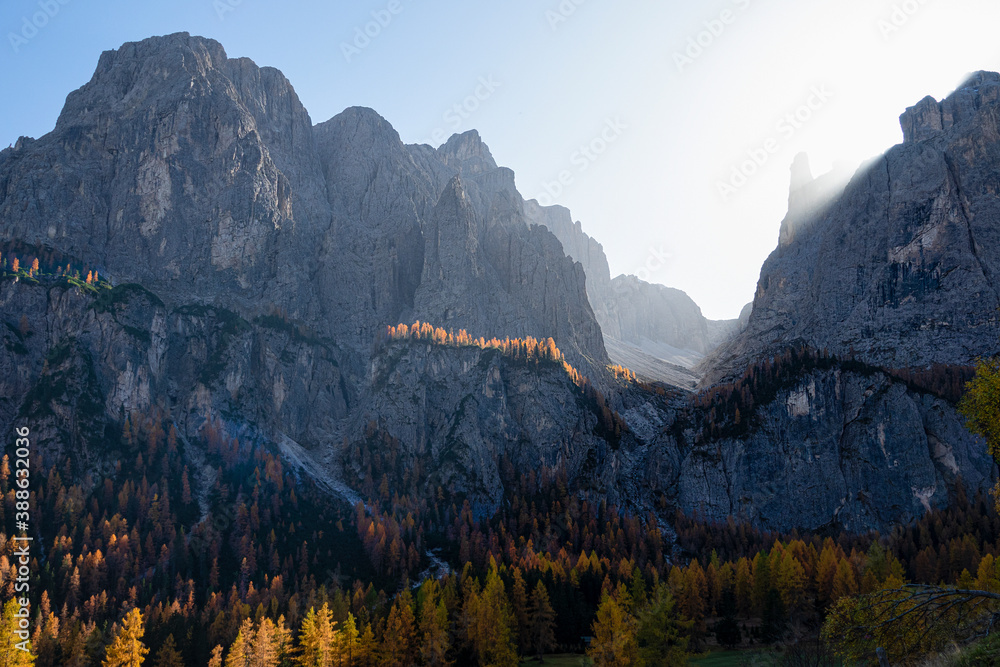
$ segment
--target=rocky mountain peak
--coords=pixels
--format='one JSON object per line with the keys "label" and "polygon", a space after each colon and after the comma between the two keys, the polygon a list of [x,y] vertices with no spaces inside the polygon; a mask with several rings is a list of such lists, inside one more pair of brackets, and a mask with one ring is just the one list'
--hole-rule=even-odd
{"label": "rocky mountain peak", "polygon": [[443,145],[437,151],[439,158],[447,165],[458,169],[464,174],[477,174],[494,170],[498,167],[488,147],[483,141],[477,130],[471,130],[461,134],[455,134]]}
{"label": "rocky mountain peak", "polygon": [[983,106],[995,103],[1000,96],[1000,73],[981,71],[973,74],[947,98],[940,102],[931,96],[927,96],[900,116],[900,121],[905,143],[913,143],[928,140],[955,126],[972,121]]}
{"label": "rocky mountain peak", "polygon": [[909,108],[901,115],[900,120],[904,138],[904,143],[913,143],[931,138],[942,131],[943,126],[941,106],[933,96],[927,96],[918,103]]}
{"label": "rocky mountain peak", "polygon": [[779,234],[779,247],[785,247],[822,212],[832,199],[843,191],[843,185],[847,179],[838,168],[817,178],[813,176],[807,153],[799,153],[794,159],[790,169],[791,173],[787,215],[782,222]]}
{"label": "rocky mountain peak", "polygon": [[126,43],[117,49],[103,51],[91,80],[69,95],[56,127],[79,121],[91,114],[104,112],[108,109],[120,110],[141,105],[150,97],[162,98],[180,95],[187,97],[198,93],[212,70],[224,69],[228,59],[223,46],[214,40],[191,36],[185,32]]}
{"label": "rocky mountain peak", "polygon": [[223,67],[228,58],[224,48],[217,40],[198,36],[192,36],[185,31],[167,35],[150,37],[137,42],[127,42],[117,49],[113,49],[103,52],[94,73],[94,78],[102,78],[113,73],[171,64],[190,69],[197,66],[204,70]]}
{"label": "rocky mountain peak", "polygon": [[811,169],[808,154],[803,152],[796,155],[790,168],[791,172],[790,194],[794,195],[814,180]]}
{"label": "rocky mountain peak", "polygon": [[250,306],[272,299],[265,293],[276,286],[275,269],[293,256],[302,256],[303,231],[329,220],[325,188],[313,137],[311,120],[288,80],[274,68],[259,68],[247,58],[229,59],[219,42],[179,33],[130,43],[103,54],[90,81],[69,95],[54,130],[36,141],[23,142],[1,160],[6,180],[0,196],[0,215],[5,221],[3,238],[52,248],[69,257],[84,258],[118,281],[139,282],[185,299],[196,293],[207,300],[221,291]]}
{"label": "rocky mountain peak", "polygon": [[797,342],[843,354],[852,352],[867,362],[891,368],[927,367],[933,364],[964,365],[995,352],[999,331],[996,313],[1000,300],[995,277],[1000,274],[1000,212],[995,175],[1000,168],[1000,74],[979,72],[940,103],[928,96],[900,116],[906,141],[860,168],[845,189],[840,179],[831,179],[834,196],[822,196],[822,177],[793,191],[778,247],[763,265],[753,310],[746,331],[715,354],[709,382],[742,372],[749,362]]}
{"label": "rocky mountain peak", "polygon": [[396,146],[402,143],[398,133],[387,120],[374,110],[367,107],[354,106],[346,109],[329,120],[318,124],[316,128],[329,127],[336,127],[344,134],[349,137],[354,145],[374,147],[376,145]]}

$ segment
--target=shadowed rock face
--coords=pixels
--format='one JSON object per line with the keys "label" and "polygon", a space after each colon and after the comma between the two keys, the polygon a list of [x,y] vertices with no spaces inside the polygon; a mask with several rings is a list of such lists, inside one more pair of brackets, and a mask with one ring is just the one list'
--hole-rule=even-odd
{"label": "shadowed rock face", "polygon": [[994,465],[982,443],[965,429],[963,420],[949,403],[930,395],[915,392],[879,372],[861,373],[837,369],[805,373],[759,410],[747,435],[703,442],[665,437],[650,457],[649,478],[686,512],[696,512],[711,520],[725,521],[730,515],[771,529],[803,528],[813,530],[828,526],[860,532],[904,523],[928,509],[948,506],[949,494],[960,477],[966,488],[987,490],[995,478]]}
{"label": "shadowed rock face", "polygon": [[934,363],[967,364],[978,356],[994,354],[1000,332],[997,318],[1000,259],[1000,147],[997,120],[1000,109],[1000,75],[980,72],[940,104],[927,98],[901,116],[905,141],[858,171],[841,196],[797,225],[797,230],[764,263],[748,328],[718,353],[709,380],[741,372],[748,363],[796,340],[843,354],[853,348],[860,358],[889,367],[921,367]]}
{"label": "shadowed rock face", "polygon": [[[718,519],[733,514],[772,528],[883,527],[942,504],[959,475],[971,489],[990,486],[993,467],[948,403],[907,388],[880,372],[803,372],[758,409],[745,435],[707,442],[686,421],[687,397],[670,399],[610,380],[600,322],[623,337],[700,352],[727,335],[727,325],[708,322],[684,294],[624,277],[611,281],[603,251],[558,209],[542,210],[516,193],[512,171],[498,166],[476,132],[457,135],[439,148],[406,145],[376,112],[354,107],[315,127],[281,73],[228,57],[216,42],[180,34],[127,45],[103,55],[92,81],[71,95],[53,133],[0,153],[0,242],[33,245],[62,264],[91,265],[118,286],[95,293],[56,278],[0,280],[0,429],[25,416],[49,451],[69,451],[91,471],[109,471],[123,414],[160,408],[168,411],[182,437],[196,435],[207,419],[224,417],[231,434],[273,442],[337,490],[357,472],[345,457],[371,424],[400,441],[406,462],[422,462],[433,483],[468,492],[479,508],[494,508],[502,498],[501,460],[516,467],[564,465],[573,488],[643,513],[662,501]],[[874,362],[965,361],[995,344],[997,189],[996,75],[984,75],[935,109],[927,101],[903,120],[909,141],[860,174],[828,212],[796,207],[791,233],[765,266],[748,333],[726,348],[732,369],[790,341],[804,340],[819,347],[851,344]],[[572,363],[600,384],[629,427],[615,439],[606,434],[601,406],[581,393],[560,366],[511,361],[495,351],[404,342],[372,346],[387,325],[416,319],[482,336],[552,336]],[[682,368],[669,367],[681,385],[695,382]]]}
{"label": "shadowed rock face", "polygon": [[0,215],[4,219],[3,238],[45,245],[98,266],[122,281],[141,281],[209,299],[225,289],[234,301],[262,301],[273,289],[278,268],[300,254],[302,238],[315,226],[326,227],[324,182],[312,140],[310,119],[285,78],[275,69],[259,69],[245,59],[229,60],[217,42],[179,34],[132,44],[103,54],[91,82],[69,95],[54,131],[36,141],[24,140],[0,155]]}
{"label": "shadowed rock face", "polygon": [[[284,76],[245,59],[232,59],[212,40],[177,34],[130,44],[104,54],[90,83],[70,95],[53,133],[0,152],[0,241],[55,257],[60,265],[90,266],[120,287],[99,297],[47,278],[40,284],[6,280],[0,287],[4,312],[32,313],[32,328],[25,333],[7,316],[0,367],[10,371],[0,384],[0,427],[6,429],[17,415],[32,414],[54,449],[75,448],[98,469],[102,464],[101,435],[120,432],[121,415],[160,407],[169,409],[182,435],[194,436],[207,419],[225,415],[233,432],[283,443],[288,437],[310,448],[320,460],[334,460],[341,442],[357,440],[369,419],[394,425],[420,423],[421,438],[405,443],[414,457],[429,438],[438,453],[452,427],[434,431],[432,421],[456,408],[481,376],[449,361],[442,372],[464,375],[437,392],[427,392],[428,405],[399,407],[399,385],[376,385],[386,352],[372,347],[388,325],[419,320],[481,337],[552,337],[571,363],[600,384],[608,362],[599,327],[587,300],[584,273],[546,229],[528,226],[512,172],[497,165],[476,131],[457,135],[442,147],[406,146],[388,122],[370,109],[352,108],[315,127]],[[500,410],[460,429],[464,453],[450,469],[469,479],[448,481],[487,503],[497,503],[497,455],[509,455],[520,465],[537,465],[536,449],[574,444],[573,467],[589,452],[608,448],[593,432],[597,417],[577,402],[578,392],[561,368],[548,369],[535,387],[529,369],[508,370],[501,360],[488,370],[513,378],[510,392],[488,404],[510,404],[510,416]],[[442,383],[412,355],[403,360],[406,382]],[[45,387],[55,381],[69,389],[63,396],[49,396]],[[439,358],[469,356],[469,352],[438,350]]]}
{"label": "shadowed rock face", "polygon": [[607,362],[599,329],[586,300],[584,278],[550,234],[527,228],[512,172],[498,167],[475,131],[455,137],[437,151],[425,146],[404,146],[391,126],[372,110],[352,108],[315,128],[288,81],[276,69],[259,68],[247,59],[229,59],[219,43],[182,33],[125,45],[102,56],[92,81],[70,95],[54,131],[37,141],[26,139],[0,154],[0,216],[4,221],[1,238],[47,247],[90,264],[117,282],[140,282],[172,302],[201,301],[256,315],[277,309],[364,354],[384,326],[417,317],[445,327],[464,327],[477,336],[552,336],[573,360],[598,374]]}

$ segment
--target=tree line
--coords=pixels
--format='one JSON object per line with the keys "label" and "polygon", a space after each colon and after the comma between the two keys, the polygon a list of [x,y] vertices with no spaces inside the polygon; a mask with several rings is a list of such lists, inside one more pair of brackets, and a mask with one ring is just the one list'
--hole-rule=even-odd
{"label": "tree line", "polygon": [[[638,515],[577,492],[561,466],[519,470],[506,458],[499,462],[506,497],[497,512],[487,515],[446,484],[428,484],[429,474],[404,456],[401,444],[372,422],[359,442],[344,442],[344,455],[359,462],[354,487],[366,500],[352,508],[335,506],[314,483],[290,470],[274,447],[235,435],[221,418],[208,419],[191,445],[204,453],[204,465],[191,463],[169,413],[156,409],[127,416],[118,433],[109,432],[103,454],[113,463],[102,477],[68,453],[36,453],[31,463],[36,476],[30,499],[33,516],[42,516],[32,568],[42,592],[32,608],[32,656],[4,654],[36,665],[448,665],[509,665],[523,657],[554,650],[587,651],[598,665],[683,664],[689,654],[715,644],[735,647],[776,643],[841,618],[859,628],[871,608],[857,600],[882,600],[919,609],[920,599],[893,593],[915,584],[965,590],[1000,591],[1000,523],[994,503],[984,496],[968,497],[960,485],[950,506],[883,535],[774,535],[730,522],[714,524],[677,514],[676,541],[663,533],[657,515]],[[0,533],[0,598],[12,600],[16,574],[12,535]],[[17,507],[9,459],[0,459],[0,525],[7,526]],[[995,405],[987,393],[964,408],[986,437],[995,437]],[[446,573],[428,574],[430,550],[450,566]],[[14,606],[4,606],[3,624],[16,623]],[[982,373],[984,392],[993,387],[994,377]]]}

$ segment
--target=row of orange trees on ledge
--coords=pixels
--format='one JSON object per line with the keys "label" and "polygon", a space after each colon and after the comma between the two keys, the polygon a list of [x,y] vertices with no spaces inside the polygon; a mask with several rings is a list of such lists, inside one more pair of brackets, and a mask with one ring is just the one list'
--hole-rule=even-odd
{"label": "row of orange trees on ledge", "polygon": [[387,330],[387,339],[393,341],[417,340],[450,347],[476,347],[484,350],[495,349],[499,351],[505,356],[523,362],[551,362],[561,365],[576,385],[583,386],[587,379],[568,363],[553,338],[539,339],[529,336],[522,338],[474,338],[463,328],[456,333],[424,322],[417,321],[412,325],[400,324],[396,326],[389,326]]}
{"label": "row of orange trees on ledge", "polygon": [[[611,407],[603,393],[594,386],[590,381],[568,362],[551,337],[542,340],[529,336],[525,338],[473,338],[464,328],[457,333],[423,322],[418,321],[411,325],[402,324],[388,327],[386,333],[386,341],[422,341],[438,345],[456,347],[474,347],[485,350],[496,349],[504,356],[519,362],[532,364],[552,363],[561,366],[573,383],[582,393],[584,399],[598,419],[597,431],[616,447],[627,428],[624,419]],[[616,370],[611,367],[616,379],[620,376],[630,379],[635,377],[632,372],[620,367]]]}

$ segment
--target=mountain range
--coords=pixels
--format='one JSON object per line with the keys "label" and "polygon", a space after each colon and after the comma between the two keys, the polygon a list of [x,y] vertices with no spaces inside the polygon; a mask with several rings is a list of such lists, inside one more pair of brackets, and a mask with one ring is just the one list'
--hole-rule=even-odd
{"label": "mountain range", "polygon": [[[0,261],[39,259],[38,269],[5,272],[1,283],[0,428],[29,420],[47,457],[69,452],[89,470],[109,474],[119,457],[115,442],[129,414],[161,411],[187,442],[219,424],[234,437],[275,446],[291,466],[354,505],[365,473],[354,454],[382,437],[394,440],[427,495],[440,488],[468,496],[478,514],[488,515],[504,502],[503,467],[560,469],[576,494],[655,514],[667,525],[678,510],[722,522],[731,516],[769,529],[882,529],[945,505],[959,480],[973,491],[993,486],[997,472],[982,443],[967,432],[953,402],[971,363],[997,350],[1000,252],[999,74],[978,73],[941,103],[928,97],[902,115],[904,142],[858,170],[845,188],[811,176],[799,161],[777,248],[764,264],[754,300],[734,322],[710,322],[685,293],[624,275],[612,279],[604,251],[564,209],[525,201],[476,131],[455,135],[440,147],[404,144],[390,124],[371,109],[353,108],[316,125],[279,71],[228,56],[218,42],[181,33],[128,44],[103,54],[91,81],[69,95],[53,131],[0,152]],[[196,489],[205,494],[214,474],[193,446],[183,448]]]}

